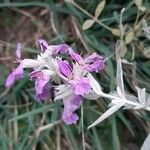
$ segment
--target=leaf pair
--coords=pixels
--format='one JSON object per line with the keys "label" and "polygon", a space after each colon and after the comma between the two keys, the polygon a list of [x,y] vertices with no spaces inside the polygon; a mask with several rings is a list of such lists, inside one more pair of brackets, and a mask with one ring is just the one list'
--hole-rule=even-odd
{"label": "leaf pair", "polygon": [[104,8],[106,1],[104,0],[100,2],[97,6],[95,10],[95,15],[93,19],[88,19],[83,23],[82,28],[84,30],[86,30],[90,28],[90,26],[91,28],[94,23],[95,23],[95,19],[97,19],[100,15]]}

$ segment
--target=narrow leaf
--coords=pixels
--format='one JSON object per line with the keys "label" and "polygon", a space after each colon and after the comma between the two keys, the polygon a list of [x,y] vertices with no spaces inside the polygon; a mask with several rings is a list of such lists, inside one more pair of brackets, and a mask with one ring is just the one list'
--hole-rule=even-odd
{"label": "narrow leaf", "polygon": [[95,12],[95,17],[98,18],[103,10],[106,2],[105,0],[101,1],[97,6]]}
{"label": "narrow leaf", "polygon": [[24,118],[32,116],[37,114],[40,113],[48,111],[53,111],[53,108],[57,105],[55,104],[51,104],[47,106],[44,106],[40,108],[34,110],[23,114],[15,117],[9,120],[9,122],[17,120],[24,119]]}
{"label": "narrow leaf", "polygon": [[119,87],[119,89],[120,89],[122,94],[125,96],[124,89],[123,76],[122,67],[122,63],[120,57],[117,61],[117,87]]}
{"label": "narrow leaf", "polygon": [[92,27],[93,23],[94,25],[94,20],[93,19],[89,19],[85,21],[82,26],[82,29],[85,30],[90,29],[88,28]]}
{"label": "narrow leaf", "polygon": [[89,126],[88,125],[88,129],[95,126],[96,125],[101,122],[115,112],[124,105],[122,104],[117,104],[119,105],[115,105],[113,106],[109,109],[101,116],[93,123]]}
{"label": "narrow leaf", "polygon": [[90,84],[92,88],[96,94],[101,95],[102,93],[101,86],[99,84],[90,73],[87,75],[90,82]]}

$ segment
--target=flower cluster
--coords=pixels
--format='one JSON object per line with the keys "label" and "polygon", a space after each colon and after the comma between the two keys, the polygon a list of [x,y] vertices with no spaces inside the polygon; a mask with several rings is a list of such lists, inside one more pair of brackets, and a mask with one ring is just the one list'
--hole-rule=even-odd
{"label": "flower cluster", "polygon": [[67,124],[75,124],[79,118],[75,111],[79,108],[84,98],[95,94],[94,98],[97,98],[96,93],[92,90],[88,76],[88,73],[93,72],[97,72],[104,68],[104,62],[102,57],[94,53],[86,57],[82,57],[78,54],[70,47],[66,44],[52,45],[48,45],[47,42],[42,39],[38,41],[40,46],[41,52],[40,56],[39,54],[36,59],[21,59],[21,51],[22,45],[18,44],[16,52],[16,62],[19,63],[18,67],[12,71],[12,72],[8,77],[6,81],[6,87],[10,88],[14,83],[17,80],[23,77],[24,69],[27,68],[33,69],[29,75],[31,80],[35,80],[35,93],[36,91],[35,99],[39,100],[43,100],[47,99],[50,94],[51,88],[53,87],[55,96],[54,100],[63,100],[64,108],[62,115],[62,120]]}

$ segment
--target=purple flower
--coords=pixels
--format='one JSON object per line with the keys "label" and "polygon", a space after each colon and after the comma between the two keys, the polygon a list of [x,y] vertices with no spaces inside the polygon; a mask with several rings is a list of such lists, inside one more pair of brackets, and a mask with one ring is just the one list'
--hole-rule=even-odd
{"label": "purple flower", "polygon": [[70,65],[66,62],[61,60],[56,61],[58,62],[59,70],[62,76],[63,75],[65,78],[66,76],[66,79],[70,85],[70,87],[76,95],[80,95],[84,96],[84,95],[89,93],[91,89],[89,82],[89,79],[86,77],[83,76],[85,75],[81,72],[84,72],[84,70],[78,67],[81,67],[77,65],[73,65],[74,68],[72,69]]}
{"label": "purple flower", "polygon": [[72,97],[68,97],[68,99],[64,99],[63,101],[64,105],[64,108],[62,116],[62,120],[68,125],[73,124],[75,124],[79,118],[77,114],[75,112],[80,106],[82,102],[82,97],[80,96],[74,96]]}
{"label": "purple flower", "polygon": [[39,99],[46,99],[49,95],[50,87],[48,83],[50,79],[51,78],[47,75],[43,74],[43,72],[41,71],[34,71],[30,73],[31,78],[35,78],[35,84],[36,98]]}
{"label": "purple flower", "polygon": [[14,83],[15,81],[23,77],[23,67],[21,63],[17,68],[13,70],[11,74],[10,73],[6,81],[6,87],[10,88]]}

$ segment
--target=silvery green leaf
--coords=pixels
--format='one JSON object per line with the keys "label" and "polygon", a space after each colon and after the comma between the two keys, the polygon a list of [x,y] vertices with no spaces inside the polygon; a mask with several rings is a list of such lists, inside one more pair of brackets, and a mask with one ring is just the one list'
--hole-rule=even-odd
{"label": "silvery green leaf", "polygon": [[92,88],[96,94],[101,95],[102,93],[101,86],[99,84],[89,72],[87,76],[90,82],[90,84]]}
{"label": "silvery green leaf", "polygon": [[144,142],[141,148],[141,150],[150,150],[150,133],[149,133]]}
{"label": "silvery green leaf", "polygon": [[123,96],[125,97],[124,88],[123,78],[122,65],[121,59],[120,57],[117,61],[117,88],[118,86]]}
{"label": "silvery green leaf", "polygon": [[98,18],[103,10],[106,2],[105,0],[101,1],[97,6],[95,12],[95,17]]}
{"label": "silvery green leaf", "polygon": [[95,21],[92,19],[88,19],[83,23],[82,28],[84,30],[86,30],[90,28],[91,26],[92,28],[92,24],[93,25]]}
{"label": "silvery green leaf", "polygon": [[93,91],[90,91],[88,95],[87,93],[84,97],[90,100],[95,100],[99,98],[100,96]]}
{"label": "silvery green leaf", "polygon": [[117,104],[119,105],[115,105],[113,106],[109,109],[101,116],[93,123],[89,126],[88,125],[88,129],[95,126],[99,123],[103,121],[105,119],[111,115],[123,106],[123,104]]}
{"label": "silvery green leaf", "polygon": [[131,30],[130,30],[125,37],[125,43],[127,44],[131,43],[134,37],[134,32]]}

